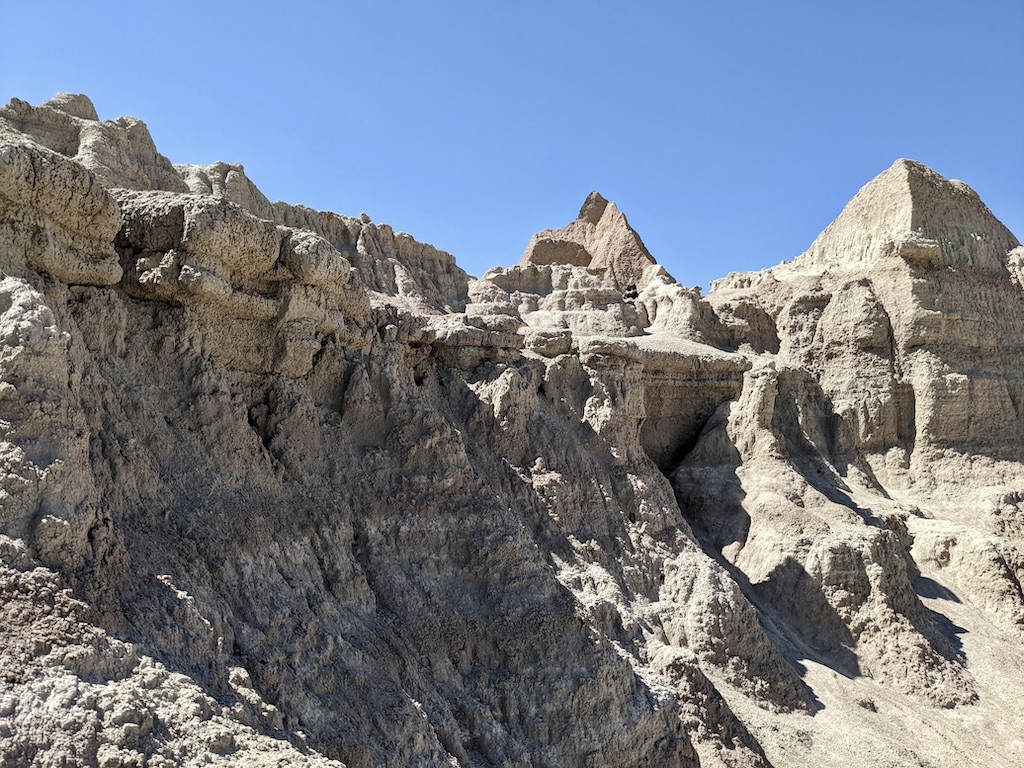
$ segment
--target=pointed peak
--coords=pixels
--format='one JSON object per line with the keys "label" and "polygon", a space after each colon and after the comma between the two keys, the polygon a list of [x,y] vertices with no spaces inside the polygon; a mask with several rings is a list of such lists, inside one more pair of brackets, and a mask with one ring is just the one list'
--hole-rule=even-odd
{"label": "pointed peak", "polygon": [[910,174],[940,176],[936,172],[921,162],[906,158],[899,158],[894,161],[889,170],[899,169]]}
{"label": "pointed peak", "polygon": [[595,225],[600,220],[609,204],[608,200],[595,190],[588,195],[583,204],[578,215],[577,219],[587,221]]}
{"label": "pointed peak", "polygon": [[973,190],[963,182],[947,179],[920,162],[901,158],[865,185],[800,258],[801,262],[828,268],[863,268],[883,258],[894,256],[921,263],[999,267],[1018,240],[995,218]]}
{"label": "pointed peak", "polygon": [[878,196],[890,197],[910,207],[914,206],[913,191],[924,186],[939,187],[949,183],[945,178],[924,164],[907,158],[899,158],[890,167],[877,175],[861,188],[851,203],[861,197]]}
{"label": "pointed peak", "polygon": [[520,266],[558,264],[603,270],[607,283],[623,290],[637,286],[642,282],[646,268],[655,262],[638,235],[615,205],[595,190],[586,199],[576,220],[560,229],[548,229],[534,235],[520,261]]}

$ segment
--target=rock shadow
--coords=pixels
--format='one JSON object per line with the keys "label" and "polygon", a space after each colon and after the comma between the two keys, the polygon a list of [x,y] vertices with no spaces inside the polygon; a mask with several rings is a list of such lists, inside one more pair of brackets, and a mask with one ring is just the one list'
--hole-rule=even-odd
{"label": "rock shadow", "polygon": [[967,658],[963,648],[963,643],[960,636],[967,632],[966,628],[958,625],[942,613],[926,608],[924,614],[919,618],[915,618],[912,622],[917,630],[928,639],[933,649],[948,661],[962,665],[966,664]]}
{"label": "rock shadow", "polygon": [[[814,647],[800,630],[800,621],[776,605],[776,583],[784,579],[802,583],[800,573],[808,583],[810,578],[799,563],[791,558],[779,566],[766,581],[754,586],[743,571],[725,557],[722,550],[732,543],[745,543],[752,520],[742,505],[746,495],[736,471],[739,464],[739,453],[735,452],[736,467],[714,467],[713,490],[703,486],[697,493],[697,476],[704,474],[691,465],[685,473],[675,473],[672,479],[677,501],[694,534],[695,539],[705,554],[719,564],[739,587],[742,594],[756,610],[759,622],[768,637],[799,678],[811,715],[823,709],[824,705],[804,679],[808,670],[799,659],[810,658],[848,676],[858,675],[859,669],[852,651],[840,643],[841,652],[836,659]],[[819,590],[818,601],[830,608]],[[847,628],[846,645],[853,645]]]}
{"label": "rock shadow", "polygon": [[962,601],[956,594],[946,587],[931,578],[924,576],[918,576],[913,582],[914,589],[920,597],[928,599],[940,599],[960,604]]}
{"label": "rock shadow", "polygon": [[[961,664],[967,663],[961,636],[968,631],[940,612],[924,606],[921,615],[910,618],[917,630],[928,639],[933,648],[947,660]],[[956,594],[933,579],[923,576],[917,576],[912,583],[915,590],[921,598],[942,600],[958,604],[962,602]]]}
{"label": "rock shadow", "polygon": [[771,604],[806,644],[817,653],[815,658],[847,678],[861,676],[861,669],[854,649],[856,642],[848,625],[822,592],[820,582],[809,574],[801,563],[793,557],[789,557],[776,566],[764,580],[750,586],[762,600]]}
{"label": "rock shadow", "polygon": [[[849,678],[859,676],[861,671],[851,630],[823,593],[820,582],[812,577],[796,557],[787,557],[774,567],[766,578],[754,584],[742,570],[727,559],[723,552],[733,545],[746,545],[752,520],[745,507],[746,494],[737,471],[743,462],[738,450],[729,439],[724,429],[727,413],[723,409],[710,419],[696,446],[671,476],[678,503],[704,552],[722,566],[739,586],[746,599],[757,609],[762,626],[800,676],[805,677],[807,669],[798,661],[804,657],[822,664]],[[820,445],[828,440],[827,435],[818,435],[814,442],[797,430],[799,436],[788,442],[792,468],[828,498],[847,507],[853,503],[850,497],[830,484],[836,479],[834,470],[821,455]],[[824,707],[808,686],[807,690],[816,712]]]}

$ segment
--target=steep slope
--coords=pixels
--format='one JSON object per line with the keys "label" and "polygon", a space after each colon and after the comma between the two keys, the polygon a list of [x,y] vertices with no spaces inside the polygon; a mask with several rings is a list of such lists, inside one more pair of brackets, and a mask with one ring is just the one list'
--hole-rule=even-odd
{"label": "steep slope", "polygon": [[989,330],[1001,302],[1021,301],[1018,244],[965,189],[905,160],[867,187],[803,258],[761,274],[727,277],[704,299],[659,268],[615,205],[591,194],[574,225],[535,236],[521,265],[471,280],[448,255],[374,222],[268,201],[236,165],[171,166],[137,120],[99,121],[86,97],[63,94],[36,108],[16,101],[0,111],[0,289],[2,450],[0,760],[10,765],[312,764],[323,765],[790,766],[840,759],[847,765],[1013,765],[1022,758],[1021,525],[1024,515],[1019,424],[989,412],[1018,404],[1024,368],[1013,307],[1007,332]]}

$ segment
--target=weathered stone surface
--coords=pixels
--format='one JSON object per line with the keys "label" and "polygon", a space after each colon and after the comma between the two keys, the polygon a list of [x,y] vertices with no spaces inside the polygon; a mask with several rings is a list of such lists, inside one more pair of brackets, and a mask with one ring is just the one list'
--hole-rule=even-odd
{"label": "weathered stone surface", "polygon": [[815,241],[799,260],[800,266],[810,265],[835,271],[843,268],[860,269],[877,264],[879,260],[895,258],[936,268],[968,266],[975,270],[1000,270],[1009,251],[1019,244],[1015,237],[995,218],[972,189],[962,182],[947,180],[922,164],[901,158],[859,191],[839,216]]}
{"label": "weathered stone surface", "polygon": [[348,259],[357,270],[363,285],[386,301],[415,308],[421,315],[464,311],[468,298],[467,293],[470,276],[457,266],[454,257],[427,244],[418,242],[408,234],[396,232],[386,224],[375,224],[367,217],[353,218],[279,202],[273,204],[273,220],[280,224],[314,232],[323,237]]}
{"label": "weathered stone surface", "polygon": [[16,98],[5,107],[0,108],[0,124],[31,138],[36,143],[74,160],[93,173],[103,186],[187,192],[189,188],[177,174],[169,161],[157,151],[147,127],[141,120],[123,117],[112,121],[99,121],[95,108],[87,96],[62,93],[36,108]]}
{"label": "weathered stone surface", "polygon": [[5,211],[0,227],[4,245],[1,262],[4,273],[23,277],[38,272],[47,273],[67,283],[76,284],[108,285],[118,282],[122,272],[112,245],[112,235],[120,225],[117,206],[109,194],[82,165],[36,143],[17,130],[9,118],[21,108],[22,103],[14,103],[0,111],[0,201]]}
{"label": "weathered stone surface", "polygon": [[490,270],[481,281],[495,285],[507,296],[516,313],[528,325],[535,328],[566,329],[578,335],[639,336],[648,322],[642,305],[637,307],[636,302],[625,297],[622,291],[608,282],[604,271],[563,265],[529,265],[509,269],[497,268]]}
{"label": "weathered stone surface", "polygon": [[272,204],[246,175],[243,166],[239,163],[231,164],[220,162],[204,166],[183,164],[174,166],[175,170],[187,184],[190,191],[195,194],[212,196],[224,199],[235,204],[260,218],[274,220],[274,209]]}
{"label": "weathered stone surface", "polygon": [[519,267],[534,266],[565,265],[600,270],[611,285],[623,291],[643,287],[645,270],[655,262],[638,235],[615,205],[609,202],[595,191],[587,197],[576,220],[563,228],[544,230],[534,235],[520,261]]}
{"label": "weathered stone surface", "polygon": [[101,124],[86,97],[63,94],[37,108],[16,101],[0,112],[0,738],[0,763],[13,765],[684,766],[902,766],[1019,765],[1024,759],[1024,483],[1024,251],[965,186],[904,160],[867,185],[805,255],[767,271],[718,280],[708,296],[679,285],[651,258],[615,206],[592,194],[574,224],[536,236],[522,264],[471,280],[448,255],[374,222],[268,201],[236,165],[170,166],[131,119]]}

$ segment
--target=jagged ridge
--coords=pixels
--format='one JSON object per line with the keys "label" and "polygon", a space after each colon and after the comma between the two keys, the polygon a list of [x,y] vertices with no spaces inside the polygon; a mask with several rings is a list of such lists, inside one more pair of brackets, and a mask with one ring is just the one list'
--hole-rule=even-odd
{"label": "jagged ridge", "polygon": [[138,120],[100,121],[86,97],[63,94],[37,108],[15,101],[0,111],[0,257],[4,268],[0,549],[4,612],[0,754],[11,764],[224,764],[715,766],[819,765],[823,759],[854,765],[1012,765],[1020,761],[1024,539],[1021,248],[966,187],[904,160],[868,184],[804,256],[763,273],[729,276],[706,297],[677,283],[653,259],[615,205],[592,193],[575,223],[534,237],[521,264],[471,281],[450,256],[370,221],[268,201],[236,165],[171,166]]}

